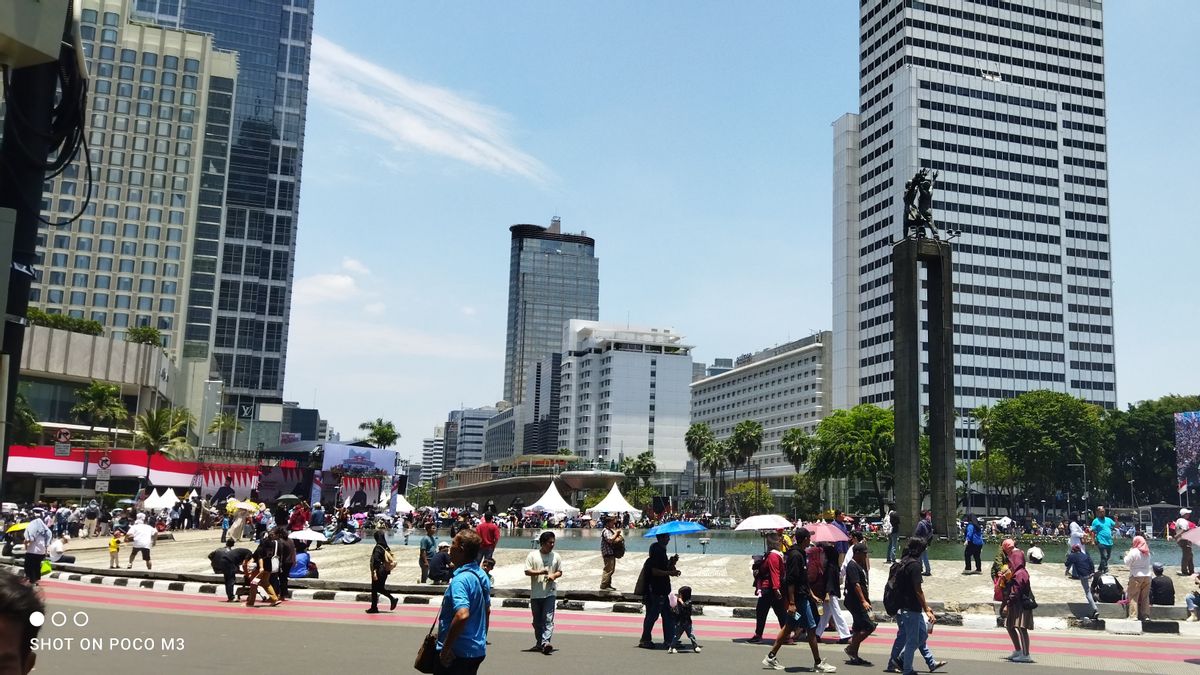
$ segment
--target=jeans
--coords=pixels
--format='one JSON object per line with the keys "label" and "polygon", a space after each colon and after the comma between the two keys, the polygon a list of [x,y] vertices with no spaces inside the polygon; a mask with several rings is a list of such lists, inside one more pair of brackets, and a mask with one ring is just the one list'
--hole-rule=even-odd
{"label": "jeans", "polygon": [[495,546],[491,547],[482,547],[480,548],[476,558],[476,562],[479,563],[486,559],[490,559],[494,558]]}
{"label": "jeans", "polygon": [[682,636],[686,634],[690,641],[693,648],[697,648],[698,644],[693,631],[693,625],[689,620],[687,623],[678,623],[675,633],[675,637],[669,646],[677,648],[680,645]]}
{"label": "jeans", "polygon": [[777,619],[780,629],[784,624],[786,607],[782,598],[776,598],[774,589],[763,589],[757,601],[756,610],[756,623],[754,636],[761,638],[763,634],[767,617],[769,611],[773,611]]}
{"label": "jeans", "polygon": [[897,531],[893,530],[888,536],[888,545],[886,557],[886,562],[892,563],[896,561],[896,553],[899,535]]}
{"label": "jeans", "polygon": [[423,553],[419,558],[419,564],[421,572],[420,577],[420,583],[424,583],[428,580],[429,566],[426,558]]}
{"label": "jeans", "polygon": [[674,636],[674,617],[669,606],[668,595],[661,595],[649,594],[643,597],[643,602],[646,608],[646,613],[643,626],[643,631],[640,639],[640,643],[652,643],[652,630],[660,615],[662,616],[664,643],[669,644]]}
{"label": "jeans", "polygon": [[973,558],[975,565],[975,571],[981,571],[981,554],[982,544],[967,543],[964,552],[964,559],[965,571],[970,571],[970,563]]}
{"label": "jeans", "polygon": [[1099,572],[1104,573],[1108,571],[1108,562],[1111,556],[1113,546],[1111,545],[1097,544],[1100,554]]}
{"label": "jeans", "polygon": [[1090,586],[1090,578],[1084,577],[1079,580],[1081,583],[1085,597],[1093,614],[1097,614],[1098,610]]}
{"label": "jeans", "polygon": [[919,650],[926,663],[930,668],[935,662],[933,655],[927,644],[928,630],[924,614],[920,611],[900,610],[897,623],[899,628],[892,650],[891,659],[902,658],[902,673],[914,673],[913,662],[915,652]]}
{"label": "jeans", "polygon": [[921,560],[923,567],[923,572],[927,575],[931,574],[931,570],[929,558],[927,549],[922,552],[921,556]]}
{"label": "jeans", "polygon": [[1187,593],[1184,598],[1187,610],[1189,615],[1196,616],[1197,610],[1200,606],[1200,597],[1198,597],[1197,593]]}
{"label": "jeans", "polygon": [[530,598],[530,604],[532,615],[532,623],[536,641],[539,646],[551,643],[554,629],[554,618],[556,602],[556,596],[552,594],[544,598]]}

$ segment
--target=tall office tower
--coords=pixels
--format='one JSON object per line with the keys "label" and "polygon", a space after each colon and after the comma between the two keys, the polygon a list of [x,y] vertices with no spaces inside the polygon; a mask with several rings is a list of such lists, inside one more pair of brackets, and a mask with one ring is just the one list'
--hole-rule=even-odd
{"label": "tall office tower", "polygon": [[440,468],[443,462],[444,452],[444,428],[441,424],[434,427],[433,437],[422,439],[421,483],[431,482],[440,472]]}
{"label": "tall office tower", "polygon": [[560,218],[554,217],[549,228],[532,225],[515,225],[511,227],[511,252],[504,385],[504,399],[515,405],[522,401],[526,390],[524,381],[529,368],[549,354],[560,351],[564,325],[571,319],[598,320],[598,259],[594,256],[595,242],[584,234],[562,234]]}
{"label": "tall office tower", "polygon": [[[209,35],[130,22],[123,0],[85,0],[82,5],[80,32],[90,80],[89,116],[86,129],[92,176],[90,202],[84,207],[90,185],[82,158],[46,184],[42,216],[53,222],[68,220],[83,206],[83,215],[73,224],[43,228],[38,236],[39,276],[31,290],[31,307],[99,322],[109,335],[120,340],[130,327],[152,326],[162,333],[165,347],[178,357],[184,342],[184,324],[195,308],[210,311],[213,301],[196,300],[213,284],[219,245],[220,211],[224,192],[231,131],[228,122],[238,75],[237,54],[218,49]],[[205,371],[196,384],[202,389]]]}
{"label": "tall office tower", "polygon": [[449,412],[444,428],[444,449],[442,462],[438,465],[433,465],[429,469],[434,477],[455,468],[454,458],[457,452],[458,435],[459,423],[461,419],[461,409]]}
{"label": "tall office tower", "polygon": [[488,420],[499,413],[497,407],[485,406],[486,407],[463,409],[457,412],[457,422],[455,452],[453,459],[447,458],[446,463],[453,462],[448,468],[461,468],[479,465],[483,460],[485,429]]}
{"label": "tall office tower", "polygon": [[523,430],[521,446],[514,449],[520,454],[555,454],[560,447],[558,441],[561,376],[562,353],[557,351],[547,355],[532,365],[526,375],[526,395],[520,407],[524,414],[519,415]]}
{"label": "tall office tower", "polygon": [[[218,285],[193,285],[193,293],[204,297],[189,310],[185,337],[189,355],[206,356],[210,346],[216,369],[225,381],[226,406],[238,411],[253,410],[253,403],[282,401],[285,368],[311,45],[311,0],[134,0],[135,16],[139,19],[211,34],[217,47],[239,52],[240,77],[233,112],[233,142],[230,154]],[[220,208],[214,198],[201,204],[201,210]],[[202,307],[216,294],[215,312]],[[205,263],[204,272],[217,272]]]}
{"label": "tall office tower", "polygon": [[652,450],[659,472],[678,473],[684,470],[688,460],[683,438],[689,426],[692,370],[691,347],[683,343],[683,336],[668,328],[641,328],[572,319],[563,332],[563,355],[561,368],[559,446],[570,449],[581,458],[614,461]]}
{"label": "tall office tower", "polygon": [[1063,391],[1111,408],[1116,405],[1107,188],[1102,12],[1100,2],[1089,0],[871,0],[860,3],[860,112],[841,117],[834,125],[834,409],[865,402],[889,405],[892,397],[891,249],[903,234],[902,194],[905,183],[920,166],[938,172],[934,208],[939,227],[963,232],[953,243],[955,404],[959,439],[972,435],[963,418],[977,406],[1039,388]]}

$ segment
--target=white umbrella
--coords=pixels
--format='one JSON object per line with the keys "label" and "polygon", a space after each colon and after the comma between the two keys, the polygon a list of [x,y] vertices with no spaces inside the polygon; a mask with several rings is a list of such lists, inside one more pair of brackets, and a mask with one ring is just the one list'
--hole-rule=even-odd
{"label": "white umbrella", "polygon": [[289,534],[289,539],[322,542],[328,541],[327,537],[323,533],[309,529],[294,531]]}
{"label": "white umbrella", "polygon": [[760,530],[781,530],[790,529],[794,526],[788,519],[776,514],[763,514],[749,517],[743,520],[735,527],[735,531]]}

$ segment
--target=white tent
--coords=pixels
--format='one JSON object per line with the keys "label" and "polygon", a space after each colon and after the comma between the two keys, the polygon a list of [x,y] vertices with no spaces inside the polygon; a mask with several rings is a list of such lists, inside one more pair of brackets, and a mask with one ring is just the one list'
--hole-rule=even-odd
{"label": "white tent", "polygon": [[579,515],[579,510],[571,506],[566,502],[558,491],[552,480],[547,490],[534,504],[525,507],[524,511],[529,512],[543,511],[554,514],[563,513],[572,517]]}
{"label": "white tent", "polygon": [[149,496],[143,501],[142,508],[148,510],[155,510],[164,508],[164,503],[162,495],[156,490],[152,490],[151,495]]}
{"label": "white tent", "polygon": [[165,488],[161,497],[161,508],[168,508],[172,507],[180,501],[179,499],[172,489],[168,488]]}
{"label": "white tent", "polygon": [[404,495],[396,495],[395,507],[390,510],[394,513],[409,513],[415,510],[411,503],[406,498]]}
{"label": "white tent", "polygon": [[600,502],[587,511],[594,516],[605,513],[618,514],[629,513],[631,518],[636,519],[640,518],[642,512],[629,504],[621,494],[617,484],[614,483],[607,496]]}

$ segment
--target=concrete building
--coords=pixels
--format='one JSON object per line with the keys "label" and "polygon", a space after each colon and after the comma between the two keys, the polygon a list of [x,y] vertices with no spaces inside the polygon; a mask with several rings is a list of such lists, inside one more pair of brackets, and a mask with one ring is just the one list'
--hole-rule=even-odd
{"label": "concrete building", "polygon": [[594,255],[595,241],[584,234],[562,234],[560,218],[554,217],[549,228],[532,225],[515,225],[511,227],[511,250],[503,399],[514,405],[521,403],[526,395],[525,377],[531,367],[550,354],[560,352],[563,326],[571,319],[596,320],[599,315],[598,259]]}
{"label": "concrete building", "polygon": [[457,449],[459,422],[461,418],[461,410],[457,410],[449,412],[444,428],[444,449],[442,462],[440,466],[430,466],[428,462],[422,462],[434,476],[454,469],[454,459]]}
{"label": "concrete building", "polygon": [[687,461],[683,440],[690,418],[691,347],[683,342],[683,337],[670,328],[646,328],[577,320],[571,320],[564,329],[558,446],[570,449],[581,458],[608,461],[634,456],[648,450],[653,451],[660,472],[677,474],[684,471]]}
{"label": "concrete building", "polygon": [[862,402],[889,405],[892,399],[891,248],[903,234],[902,187],[920,166],[938,172],[934,208],[938,227],[963,232],[953,243],[955,399],[960,456],[968,447],[963,419],[973,408],[1037,388],[1064,391],[1112,409],[1116,403],[1108,207],[1102,4],[1080,0],[1029,0],[985,3],[963,0],[904,2],[869,0],[860,4],[860,111],[838,119],[834,126],[834,254],[833,407],[847,408]]}
{"label": "concrete building", "polygon": [[496,406],[485,406],[478,408],[466,408],[458,411],[457,421],[456,440],[453,462],[455,468],[462,468],[474,466],[483,462],[484,442],[484,432],[488,420],[500,412]]}
{"label": "concrete building", "polygon": [[320,413],[318,409],[302,408],[297,402],[284,402],[283,407],[283,432],[300,435],[295,440],[314,441],[323,440],[322,434]]}
{"label": "concrete building", "polygon": [[445,449],[444,425],[436,425],[434,429],[433,436],[422,440],[421,471],[419,481],[423,483],[431,482],[441,471]]}
{"label": "concrete building", "polygon": [[524,425],[518,422],[521,411],[525,408],[525,404],[521,404],[515,407],[507,407],[486,421],[484,428],[484,446],[482,458],[486,462],[510,458],[515,454],[524,430]]}

